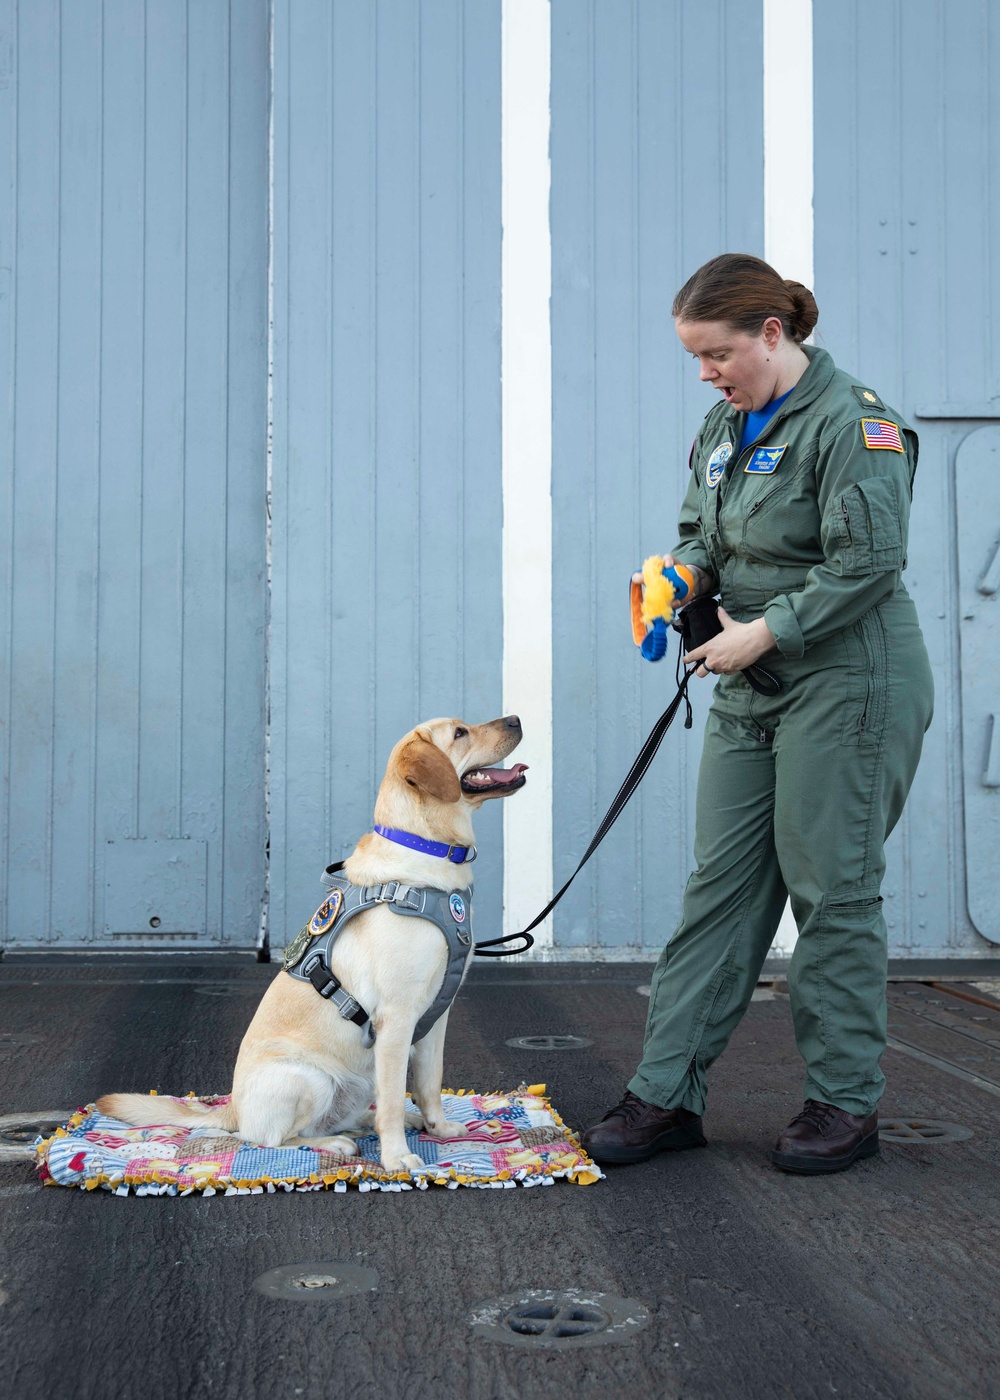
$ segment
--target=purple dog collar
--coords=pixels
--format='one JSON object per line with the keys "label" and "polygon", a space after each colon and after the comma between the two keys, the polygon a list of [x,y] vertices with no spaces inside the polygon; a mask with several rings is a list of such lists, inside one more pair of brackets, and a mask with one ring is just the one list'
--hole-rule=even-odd
{"label": "purple dog collar", "polygon": [[427,840],[412,833],[386,827],[376,824],[373,830],[378,834],[396,843],[429,855],[447,859],[453,863],[460,864],[476,860],[476,847],[452,846],[445,843]]}

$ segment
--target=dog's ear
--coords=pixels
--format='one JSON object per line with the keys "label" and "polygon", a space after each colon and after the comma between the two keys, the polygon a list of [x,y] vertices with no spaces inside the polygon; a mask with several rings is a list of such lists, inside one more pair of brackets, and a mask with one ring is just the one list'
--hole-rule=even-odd
{"label": "dog's ear", "polygon": [[457,802],[461,795],[460,781],[453,765],[435,744],[425,737],[417,736],[406,744],[400,754],[397,771],[407,784],[423,791],[443,802]]}

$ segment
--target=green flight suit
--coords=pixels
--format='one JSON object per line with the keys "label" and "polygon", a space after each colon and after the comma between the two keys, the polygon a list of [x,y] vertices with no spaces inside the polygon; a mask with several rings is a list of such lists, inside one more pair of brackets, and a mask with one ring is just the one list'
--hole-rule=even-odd
{"label": "green flight suit", "polygon": [[879,1062],[885,1047],[887,942],[880,890],[885,867],[884,843],[901,814],[933,710],[933,679],[913,604],[902,584],[917,439],[913,431],[866,386],[836,368],[826,351],[804,346],[811,364],[757,441],[737,452],[745,416],[720,403],[709,412],[695,442],[675,557],[712,575],[727,611],[739,622],[765,618],[779,648],[760,660],[784,683],[780,695],[763,698],[738,674],[718,678],[707,724],[696,799],[696,867],[686,886],[681,922],[661,955],[653,978],[642,1062],[628,1087],[647,1102],[704,1110],[707,1068],[719,1056],[746,1008],[789,896],[799,932],[788,975],[795,1037],[806,1068],[805,1096],[867,1117],[885,1089]]}

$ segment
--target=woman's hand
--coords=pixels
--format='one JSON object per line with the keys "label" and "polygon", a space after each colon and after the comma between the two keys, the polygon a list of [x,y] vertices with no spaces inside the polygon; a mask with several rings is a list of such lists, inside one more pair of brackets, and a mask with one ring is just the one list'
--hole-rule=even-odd
{"label": "woman's hand", "polygon": [[775,640],[763,617],[747,624],[734,621],[720,604],[717,614],[724,630],[703,646],[693,650],[683,657],[686,664],[699,663],[697,673],[701,678],[707,674],[732,674],[741,671],[775,648]]}
{"label": "woman's hand", "polygon": [[[678,606],[684,606],[694,598],[708,592],[712,591],[712,581],[709,575],[697,566],[689,564],[684,566],[688,569],[693,578],[694,584],[693,590],[690,596],[686,596]],[[664,567],[673,567],[678,563],[673,555],[667,553],[662,555]],[[632,576],[632,583],[640,583],[644,580],[641,570],[635,572]]]}

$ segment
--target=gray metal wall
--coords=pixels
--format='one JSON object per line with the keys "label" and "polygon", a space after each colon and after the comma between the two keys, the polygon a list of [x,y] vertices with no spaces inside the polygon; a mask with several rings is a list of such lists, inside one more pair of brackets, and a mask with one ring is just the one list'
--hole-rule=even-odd
{"label": "gray metal wall", "polygon": [[[475,721],[501,712],[502,636],[500,413],[500,0],[275,0],[273,76],[268,65],[268,1],[0,0],[0,222],[0,451],[6,471],[0,609],[5,628],[2,941],[33,944],[253,946],[265,877],[265,661],[271,664],[271,938],[279,946],[309,911],[319,869],[370,825],[373,793],[394,740],[418,719],[455,711]],[[939,689],[938,713],[910,806],[892,845],[887,906],[894,953],[983,952],[1000,934],[1000,701],[996,689],[1000,534],[996,242],[997,23],[987,0],[815,0],[816,278],[822,344],[916,422],[922,437],[908,581],[922,611]],[[552,0],[552,252],[555,877],[569,871],[671,688],[668,669],[639,662],[629,639],[625,588],[632,567],[672,542],[690,442],[712,399],[674,341],[669,302],[688,273],[718,250],[763,251],[762,9],[739,0]],[[673,732],[641,794],[557,914],[556,955],[627,956],[654,952],[674,926],[687,869],[705,687],[692,733]],[[479,936],[500,919],[502,838],[496,806],[480,818]],[[267,297],[273,279],[272,613],[265,640]],[[273,90],[273,241],[268,248],[268,96]]]}
{"label": "gray metal wall", "polygon": [[[500,408],[500,10],[494,0],[469,5],[449,0],[380,0],[377,5],[301,0],[277,8],[275,42],[275,299],[272,670],[271,937],[278,946],[308,918],[324,864],[347,853],[372,820],[373,797],[392,744],[419,720],[457,713],[476,722],[500,714],[502,654]],[[500,918],[501,822],[488,807],[476,822],[482,855],[476,867],[478,907]],[[490,927],[485,912],[476,922],[480,938]]]}
{"label": "gray metal wall", "polygon": [[0,381],[5,386],[0,431],[5,483],[0,608],[5,630],[1,900],[6,944],[253,944],[260,917],[264,859],[263,692],[265,457],[268,18],[266,0],[244,0],[232,20],[227,0],[156,0],[146,6],[133,0],[6,0],[0,11],[0,125],[8,137],[0,147]]}
{"label": "gray metal wall", "polygon": [[1000,342],[1000,281],[996,274],[1000,213],[1000,92],[1000,26],[991,0],[859,0],[848,4],[826,0],[815,5],[816,283],[822,345],[910,419],[921,438],[906,582],[920,612],[936,679],[936,715],[908,807],[892,844],[884,894],[893,953],[988,952],[976,932],[1000,943],[1000,772],[988,772],[995,712],[1000,711],[1000,629],[996,594],[978,589],[1000,539]]}
{"label": "gray metal wall", "polygon": [[[656,666],[641,661],[631,639],[627,602],[628,575],[651,553],[668,550],[676,540],[676,514],[687,483],[689,445],[713,398],[680,350],[669,311],[675,291],[698,265],[727,248],[763,252],[762,32],[760,8],[735,0],[679,5],[640,0],[554,0],[552,64],[553,419],[554,823],[557,874],[572,869],[654,721],[674,691],[673,656]],[[639,794],[555,914],[555,945],[636,957],[661,947],[676,921],[693,838],[693,795],[708,689],[695,687],[698,711],[690,734],[677,723]]]}

